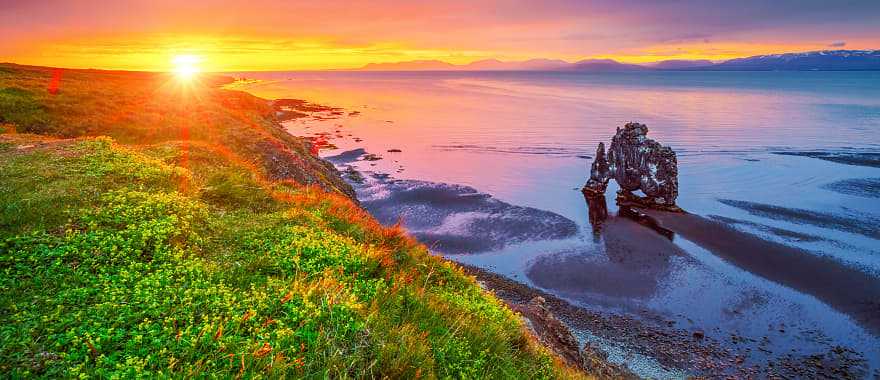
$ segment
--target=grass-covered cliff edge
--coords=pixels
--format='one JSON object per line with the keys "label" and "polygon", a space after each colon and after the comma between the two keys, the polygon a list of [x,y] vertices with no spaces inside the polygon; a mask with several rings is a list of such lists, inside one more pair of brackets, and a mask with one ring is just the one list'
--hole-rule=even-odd
{"label": "grass-covered cliff edge", "polygon": [[0,196],[0,374],[4,377],[247,377],[560,378],[581,377],[527,333],[519,317],[452,264],[434,256],[399,229],[380,226],[351,200],[351,190],[330,166],[310,154],[308,145],[282,131],[268,102],[245,93],[219,89],[220,79],[187,85],[163,74],[63,70],[0,64]]}

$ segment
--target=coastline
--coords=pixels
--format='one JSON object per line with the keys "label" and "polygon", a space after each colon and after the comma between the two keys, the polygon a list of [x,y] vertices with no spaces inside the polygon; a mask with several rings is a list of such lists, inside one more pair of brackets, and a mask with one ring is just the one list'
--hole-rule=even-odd
{"label": "coastline", "polygon": [[[764,360],[766,347],[759,341],[748,342],[750,338],[734,334],[720,342],[698,328],[682,329],[674,327],[675,322],[652,314],[633,316],[575,305],[571,301],[540,289],[553,288],[554,284],[545,282],[539,287],[534,287],[539,274],[529,277],[530,286],[505,276],[456,260],[457,255],[472,249],[485,250],[490,248],[463,242],[444,243],[444,238],[436,235],[421,235],[419,239],[441,252],[444,244],[453,248],[453,253],[445,256],[461,265],[512,306],[520,307],[536,296],[544,297],[553,312],[574,330],[591,335],[609,338],[629,347],[632,352],[641,352],[660,363],[660,368],[674,371],[681,370],[700,375],[736,374],[740,376],[769,375],[803,376],[824,374],[831,375],[867,376],[864,362],[857,352],[828,348],[825,359],[805,356],[800,357],[777,353],[770,355],[776,359]],[[380,152],[370,152],[361,147],[346,151],[334,150],[335,156],[326,156],[356,189],[366,181],[384,185],[381,191],[406,197],[407,202],[415,201],[429,212],[437,212],[435,199],[473,200],[472,195],[483,194],[476,190],[442,190],[447,186],[451,189],[456,189],[454,184],[442,184],[396,179],[400,172],[360,171],[350,164],[354,162],[365,163],[371,160],[365,157],[376,157],[381,160]],[[650,237],[654,232],[638,230],[621,219],[622,226],[614,227],[608,238],[620,240],[621,259],[634,251],[659,244]],[[715,231],[738,242],[744,242],[769,251],[790,249],[784,246],[738,230],[729,225]],[[672,224],[677,234],[702,245],[708,242],[698,238],[698,230],[715,222],[700,218],[699,226]],[[384,218],[379,214],[379,220],[388,225],[396,223],[398,219],[390,215],[395,212],[393,195],[371,209],[374,213],[378,210],[390,214]],[[351,130],[334,121],[334,128],[326,133],[319,127],[308,132],[322,134],[328,141],[345,136],[351,138]],[[670,257],[684,257],[689,254],[668,240],[659,245],[672,252]],[[644,268],[656,268],[658,275],[667,272],[662,261],[657,262],[629,263]],[[421,187],[439,192],[433,195],[419,190],[417,199],[405,194]],[[555,271],[547,273],[547,280],[561,282],[567,281]],[[411,215],[404,219],[421,227],[425,221],[417,215]],[[815,272],[822,266],[812,265],[808,259],[805,267]],[[830,260],[822,264],[831,264],[845,271],[850,269]],[[744,263],[745,270],[753,270],[760,274],[753,263]],[[612,290],[615,282],[605,282],[606,292]],[[807,281],[810,273],[801,273],[800,278]],[[707,233],[704,238],[710,240],[719,238]],[[637,283],[644,277],[628,277]],[[745,346],[737,348],[737,341],[746,342]],[[477,238],[475,242],[486,243],[486,238]],[[456,212],[467,212],[467,208],[461,209],[456,206]],[[368,199],[365,206],[369,212],[371,204]],[[566,268],[564,263],[551,268]],[[631,331],[621,335],[613,334],[620,331]],[[461,252],[454,247],[467,247]],[[650,238],[642,244],[638,242],[644,238]],[[486,207],[480,205],[479,210],[486,211]],[[790,257],[797,263],[800,257]],[[674,347],[688,347],[682,351]],[[592,288],[603,283],[592,283]],[[655,285],[646,284],[647,290]],[[369,167],[375,167],[375,163],[369,163]],[[387,160],[389,154],[382,152]],[[582,321],[602,321],[588,323]]]}
{"label": "coastline", "polygon": [[[637,371],[633,376],[668,378],[699,376],[770,377],[774,376],[791,377],[840,376],[856,378],[867,376],[865,358],[859,352],[829,346],[822,354],[800,357],[782,352],[774,352],[767,346],[768,336],[759,341],[732,332],[721,340],[711,337],[698,325],[681,329],[675,321],[645,310],[639,313],[602,310],[615,305],[595,300],[597,308],[576,305],[562,297],[540,289],[548,289],[573,296],[585,291],[627,297],[649,295],[657,290],[657,278],[668,273],[670,258],[689,258],[689,253],[667,238],[625,217],[613,216],[603,226],[602,237],[606,244],[606,252],[615,264],[584,265],[579,262],[554,262],[544,268],[540,259],[525,273],[530,285],[461,261],[459,247],[491,251],[481,230],[472,231],[472,237],[449,246],[444,237],[437,235],[415,235],[439,254],[445,246],[452,248],[452,253],[442,255],[460,265],[515,310],[523,309],[535,296],[544,298],[549,311],[563,321],[577,335],[594,337],[580,339],[584,354],[605,352],[588,358],[607,362],[611,369],[617,377],[629,376],[630,371]],[[859,271],[824,258],[813,259],[811,254],[748,234],[695,215],[674,216],[684,220],[674,223],[647,211],[675,234],[713,248],[720,257],[736,257],[744,252],[786,253],[787,267],[796,274],[792,279],[798,285],[809,286],[825,276],[840,274],[843,282],[851,282],[870,291],[876,280]],[[841,305],[846,312],[857,311],[864,323],[872,323],[870,311],[850,309],[865,301],[863,292],[846,293],[852,288],[840,288],[842,294],[826,294],[833,305]],[[388,226],[399,220],[381,215],[398,210],[393,203],[373,204],[367,200],[363,205]],[[390,188],[392,194],[398,193],[410,201],[415,198],[406,195],[414,181],[393,179],[380,175],[369,180],[405,184],[400,189]],[[431,192],[419,192],[428,204],[433,204],[433,196],[458,205],[456,198],[469,196],[443,191],[432,196]],[[749,260],[747,256],[744,262],[734,262],[761,275],[762,262]],[[726,240],[733,244],[718,249],[711,244]],[[620,350],[616,361],[608,361],[607,354]],[[825,264],[837,270],[829,274],[822,272]],[[360,180],[377,174],[361,174],[354,171]],[[339,165],[345,167],[346,160],[330,159]],[[754,250],[739,251],[737,243]],[[606,343],[600,348],[590,346],[596,342]],[[423,226],[423,219],[416,217],[416,225]],[[724,331],[714,331],[713,335],[725,335]],[[342,172],[352,173],[351,166]],[[411,213],[405,220],[413,221]],[[440,189],[447,185],[433,185]]]}
{"label": "coastline", "polygon": [[589,378],[557,357],[526,330],[523,321],[456,267],[437,257],[398,228],[383,227],[357,205],[334,167],[312,154],[313,145],[280,129],[271,102],[243,92],[222,90],[212,86],[174,86],[174,79],[162,74],[67,70],[58,91],[47,92],[42,85],[52,78],[52,69],[0,64],[0,94],[18,106],[1,109],[0,138],[0,262],[3,268],[1,303],[13,312],[1,314],[0,372],[15,378],[81,376],[138,377],[349,377],[353,374],[407,378],[428,377],[473,377]]}

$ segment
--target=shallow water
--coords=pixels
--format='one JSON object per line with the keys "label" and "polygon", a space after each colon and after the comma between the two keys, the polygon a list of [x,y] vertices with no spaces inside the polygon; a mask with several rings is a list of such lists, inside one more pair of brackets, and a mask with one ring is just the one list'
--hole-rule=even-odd
{"label": "shallow water", "polygon": [[[483,267],[589,307],[629,313],[647,309],[686,328],[698,328],[721,341],[733,333],[755,340],[750,362],[786,354],[809,355],[840,344],[864,355],[867,375],[880,366],[880,342],[876,332],[804,291],[785,286],[736,266],[691,241],[677,236],[667,257],[624,257],[645,260],[608,267],[614,258],[611,235],[593,236],[580,188],[588,175],[588,166],[598,141],[609,141],[615,129],[630,120],[648,124],[651,137],[673,148],[679,157],[680,206],[694,214],[710,218],[771,241],[797,248],[874,276],[880,276],[880,210],[876,182],[880,174],[880,72],[696,72],[583,74],[561,73],[387,73],[315,72],[241,74],[262,81],[240,86],[251,93],[268,98],[298,98],[360,112],[337,119],[297,121],[287,124],[292,133],[306,135],[328,131],[339,149],[322,152],[326,157],[359,147],[384,157],[381,161],[337,161],[367,174],[366,182],[358,187],[360,197],[375,198],[374,214],[389,223],[402,213],[414,223],[411,229],[451,259]],[[430,187],[432,183],[463,185],[492,196],[490,205],[447,207],[439,199],[450,196],[449,185]],[[572,233],[546,233],[547,226],[566,226],[565,217],[578,227]],[[641,227],[620,222],[618,235]],[[627,249],[650,250],[624,239]],[[468,245],[469,236],[488,244]],[[407,202],[391,201],[391,196],[406,196]],[[432,194],[412,191],[427,186]],[[514,226],[509,237],[501,226]]]}

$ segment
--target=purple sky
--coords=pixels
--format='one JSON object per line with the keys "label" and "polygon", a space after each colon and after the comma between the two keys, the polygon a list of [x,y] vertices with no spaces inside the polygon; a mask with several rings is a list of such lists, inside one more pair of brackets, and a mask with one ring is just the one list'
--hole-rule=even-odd
{"label": "purple sky", "polygon": [[862,1],[637,1],[633,0],[569,1],[293,1],[237,0],[218,2],[200,0],[112,1],[0,0],[0,61],[58,65],[158,69],[165,64],[168,55],[188,53],[203,55],[216,65],[255,69],[287,67],[291,68],[344,67],[370,62],[418,59],[439,59],[460,63],[486,58],[517,59],[542,57],[572,60],[604,56],[634,63],[671,58],[697,58],[720,59],[766,53],[831,48],[880,48],[880,0]]}

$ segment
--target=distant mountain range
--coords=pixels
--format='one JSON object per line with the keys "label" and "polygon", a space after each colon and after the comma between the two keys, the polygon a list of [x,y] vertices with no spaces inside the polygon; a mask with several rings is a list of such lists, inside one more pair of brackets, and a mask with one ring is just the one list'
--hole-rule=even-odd
{"label": "distant mountain range", "polygon": [[502,61],[495,59],[477,61],[463,65],[456,65],[437,60],[420,60],[389,63],[372,63],[358,69],[368,71],[594,71],[598,72],[619,71],[648,70],[648,68],[643,66],[622,63],[609,59],[591,59],[570,63],[562,60],[542,59],[535,59],[523,61]]}
{"label": "distant mountain range", "polygon": [[880,50],[835,50],[833,51],[822,51],[802,53],[793,53],[756,56],[729,60],[710,67],[715,70],[791,70],[795,71],[814,70],[880,70]]}
{"label": "distant mountain range", "polygon": [[639,65],[622,63],[609,59],[589,59],[572,63],[561,60],[543,59],[534,59],[523,61],[502,61],[495,59],[482,60],[463,65],[457,65],[437,60],[423,60],[387,63],[371,63],[359,69],[369,71],[572,71],[595,72],[622,72],[660,70],[683,71],[796,71],[829,70],[841,71],[852,70],[880,70],[880,50],[828,50],[810,52],[755,56],[751,57],[734,59],[722,62],[714,62],[707,60],[669,60]]}
{"label": "distant mountain range", "polygon": [[667,60],[646,64],[644,65],[650,68],[662,70],[670,70],[689,69],[706,67],[713,66],[715,63],[709,60]]}
{"label": "distant mountain range", "polygon": [[562,60],[542,59],[535,59],[524,61],[511,61],[505,62],[495,59],[488,59],[473,62],[465,65],[456,65],[437,60],[421,60],[390,63],[372,63],[365,66],[359,70],[380,71],[440,70],[488,71],[500,71],[507,70],[511,71],[528,70],[556,70],[563,69],[572,64]]}

